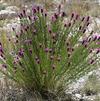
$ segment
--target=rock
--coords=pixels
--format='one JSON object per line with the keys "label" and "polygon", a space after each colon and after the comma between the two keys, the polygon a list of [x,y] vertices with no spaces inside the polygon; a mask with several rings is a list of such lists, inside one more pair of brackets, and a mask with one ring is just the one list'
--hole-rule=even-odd
{"label": "rock", "polygon": [[12,28],[15,28],[16,32],[19,32],[20,30],[20,20],[17,18],[14,19],[9,22],[11,23],[6,24],[6,22],[3,28],[6,32],[7,30],[7,33],[9,33],[13,31]]}
{"label": "rock", "polygon": [[14,11],[16,12],[20,9],[18,7],[14,6],[9,6],[5,8],[7,9],[5,10],[10,11]]}
{"label": "rock", "polygon": [[1,20],[9,19],[10,17],[10,19],[16,17],[17,15],[17,13],[16,13],[18,10],[18,8],[14,6],[8,6],[8,4],[1,1],[0,4],[0,6],[4,7],[4,9],[1,9],[0,12],[0,20]]}
{"label": "rock", "polygon": [[84,101],[95,101],[95,96],[85,96],[81,99],[84,99]]}
{"label": "rock", "polygon": [[[70,85],[68,90],[65,92],[69,92],[69,93],[73,95],[71,96],[75,96],[73,98],[77,99],[74,101],[95,101],[95,100],[97,93],[92,91],[93,92],[89,92],[89,94],[87,94],[81,91],[83,88],[84,90],[84,86],[85,84],[88,80],[89,76],[93,75],[94,74],[97,78],[99,82],[100,80],[100,69],[95,69],[97,70],[94,70],[90,72],[86,75],[78,80],[77,82]],[[98,89],[99,89],[99,88],[98,87]],[[88,96],[87,97],[87,95],[88,95]],[[98,101],[99,101],[99,100],[98,99]]]}
{"label": "rock", "polygon": [[81,97],[83,96],[79,94],[75,94],[75,96],[79,99],[83,98]]}
{"label": "rock", "polygon": [[0,20],[9,19],[13,18],[17,16],[17,13],[14,11],[2,10],[0,12]]}
{"label": "rock", "polygon": [[100,25],[100,18],[94,17],[90,18],[92,19],[92,22],[88,28],[89,31],[93,31],[92,30],[96,32],[99,32],[100,30],[99,31]]}
{"label": "rock", "polygon": [[[3,19],[4,20],[4,19],[11,19],[11,18],[15,18],[17,16],[17,13],[19,11],[19,8],[16,7],[16,6],[8,6],[8,7],[5,7],[5,9],[0,11],[0,20],[2,20]],[[2,4],[3,6],[4,4]],[[7,6],[7,5],[6,6]]]}

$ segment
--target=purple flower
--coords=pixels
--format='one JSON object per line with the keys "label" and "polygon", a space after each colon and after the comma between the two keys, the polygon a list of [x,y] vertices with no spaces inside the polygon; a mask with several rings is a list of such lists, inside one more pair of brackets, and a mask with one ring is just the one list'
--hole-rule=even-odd
{"label": "purple flower", "polygon": [[86,41],[84,39],[82,42],[82,45],[84,45]]}
{"label": "purple flower", "polygon": [[93,39],[91,38],[92,37],[88,38],[88,42],[89,42]]}
{"label": "purple flower", "polygon": [[63,11],[61,16],[64,17],[66,16],[66,13],[64,12]]}
{"label": "purple flower", "polygon": [[71,23],[68,23],[68,27],[72,26],[71,25]]}
{"label": "purple flower", "polygon": [[98,36],[98,40],[100,40],[100,36]]}
{"label": "purple flower", "polygon": [[100,45],[100,42],[96,42],[97,45]]}
{"label": "purple flower", "polygon": [[29,51],[32,55],[32,49],[29,49]]}
{"label": "purple flower", "polygon": [[32,11],[34,15],[37,11],[37,6],[35,5],[33,5],[32,10]]}
{"label": "purple flower", "polygon": [[80,31],[82,28],[82,26],[80,26],[79,29]]}
{"label": "purple flower", "polygon": [[64,24],[64,27],[67,27],[67,24]]}
{"label": "purple flower", "polygon": [[40,6],[37,6],[37,10],[39,13],[40,7]]}
{"label": "purple flower", "polygon": [[25,16],[21,13],[20,12],[20,17],[23,18]]}
{"label": "purple flower", "polygon": [[84,21],[85,17],[83,17],[81,21]]}
{"label": "purple flower", "polygon": [[18,63],[15,61],[12,63],[15,65]]}
{"label": "purple flower", "polygon": [[93,37],[93,41],[96,41],[98,37],[96,35]]}
{"label": "purple flower", "polygon": [[41,7],[41,13],[43,13],[43,9]]}
{"label": "purple flower", "polygon": [[90,23],[89,22],[85,25],[88,26],[89,26]]}
{"label": "purple flower", "polygon": [[3,53],[3,49],[0,45],[0,53]]}
{"label": "purple flower", "polygon": [[71,15],[71,20],[72,20],[75,14],[73,12]]}
{"label": "purple flower", "polygon": [[40,64],[40,59],[38,59],[36,60],[37,64]]}
{"label": "purple flower", "polygon": [[26,10],[24,8],[23,13],[23,15],[26,16]]}
{"label": "purple flower", "polygon": [[51,35],[52,32],[50,28],[48,28],[48,31]]}
{"label": "purple flower", "polygon": [[16,28],[12,27],[12,30],[15,31],[15,29]]}
{"label": "purple flower", "polygon": [[96,53],[97,55],[100,51],[100,49],[97,49]]}
{"label": "purple flower", "polygon": [[58,18],[58,14],[54,13],[54,17],[57,19]]}
{"label": "purple flower", "polygon": [[44,16],[47,17],[47,13],[45,11]]}
{"label": "purple flower", "polygon": [[92,53],[93,49],[91,49],[90,48],[89,53]]}
{"label": "purple flower", "polygon": [[61,5],[59,5],[58,8],[58,12],[60,15],[61,9]]}
{"label": "purple flower", "polygon": [[92,58],[89,63],[92,64],[95,62],[94,58],[93,60]]}
{"label": "purple flower", "polygon": [[18,56],[23,57],[24,55],[24,50],[22,49],[20,49],[18,53]]}
{"label": "purple flower", "polygon": [[84,29],[83,32],[84,34],[86,31],[86,29]]}
{"label": "purple flower", "polygon": [[78,20],[79,16],[80,15],[76,14],[76,18],[74,19]]}
{"label": "purple flower", "polygon": [[51,20],[52,18],[52,22],[55,22],[56,20],[55,16],[52,16]]}
{"label": "purple flower", "polygon": [[49,52],[49,48],[45,48],[45,51],[46,53]]}
{"label": "purple flower", "polygon": [[88,22],[90,20],[90,16],[87,16],[86,21]]}
{"label": "purple flower", "polygon": [[34,16],[34,21],[35,21],[39,18],[37,16]]}
{"label": "purple flower", "polygon": [[28,31],[27,26],[24,30],[27,32]]}
{"label": "purple flower", "polygon": [[7,65],[6,64],[2,64],[2,67],[7,68]]}
{"label": "purple flower", "polygon": [[2,46],[2,43],[0,41],[0,46]]}
{"label": "purple flower", "polygon": [[32,20],[31,16],[28,16],[29,20]]}
{"label": "purple flower", "polygon": [[19,15],[18,13],[18,17],[21,19],[20,13]]}

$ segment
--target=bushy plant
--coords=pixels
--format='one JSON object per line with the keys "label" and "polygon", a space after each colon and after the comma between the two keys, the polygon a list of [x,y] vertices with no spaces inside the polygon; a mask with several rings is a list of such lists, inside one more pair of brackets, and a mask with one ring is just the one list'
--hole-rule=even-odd
{"label": "bushy plant", "polygon": [[100,62],[99,54],[100,50],[100,35],[95,35],[92,30],[92,32],[88,32],[88,34],[86,34],[86,32],[91,21],[89,16],[85,17],[82,17],[75,13],[72,13],[71,17],[66,20],[68,21],[64,21],[66,16],[65,12],[61,11],[61,6],[58,7],[58,11],[53,14],[52,16],[48,16],[48,13],[42,7],[38,6],[33,6],[30,14],[25,10],[22,11],[19,15],[21,26],[20,32],[18,33],[15,28],[13,28],[15,35],[13,36],[8,37],[9,42],[7,43],[13,43],[13,48],[9,50],[10,49],[5,49],[4,45],[0,42],[0,56],[1,54],[0,62],[2,63],[2,67],[3,67],[0,71],[17,83],[21,86],[30,89],[38,91],[41,94],[47,93],[51,94],[50,92],[58,93],[61,91],[66,89],[67,85],[68,85],[82,76],[86,73],[94,69],[95,65],[99,64]]}

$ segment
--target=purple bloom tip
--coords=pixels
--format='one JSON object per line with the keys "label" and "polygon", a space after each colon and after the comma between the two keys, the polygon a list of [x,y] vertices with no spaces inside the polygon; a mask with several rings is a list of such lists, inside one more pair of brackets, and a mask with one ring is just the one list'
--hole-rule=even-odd
{"label": "purple bloom tip", "polygon": [[66,13],[64,12],[63,11],[61,16],[64,17],[66,16]]}
{"label": "purple bloom tip", "polygon": [[78,20],[79,16],[79,14],[76,14],[76,20]]}
{"label": "purple bloom tip", "polygon": [[32,49],[29,49],[29,51],[32,55]]}
{"label": "purple bloom tip", "polygon": [[52,22],[55,22],[56,20],[55,16],[52,16]]}
{"label": "purple bloom tip", "polygon": [[45,48],[45,51],[46,53],[49,52],[49,48]]}
{"label": "purple bloom tip", "polygon": [[83,17],[81,21],[84,21],[85,17]]}
{"label": "purple bloom tip", "polygon": [[72,13],[71,16],[71,21],[73,19],[74,15],[74,13]]}
{"label": "purple bloom tip", "polygon": [[92,64],[95,62],[94,58],[93,60],[92,58],[89,63]]}
{"label": "purple bloom tip", "polygon": [[96,53],[97,55],[100,51],[100,49],[97,49]]}
{"label": "purple bloom tip", "polygon": [[6,64],[2,64],[2,67],[7,68],[7,65]]}
{"label": "purple bloom tip", "polygon": [[18,53],[18,56],[23,57],[24,55],[24,50],[22,49],[20,49]]}
{"label": "purple bloom tip", "polygon": [[87,16],[86,21],[89,21],[90,20],[90,16]]}

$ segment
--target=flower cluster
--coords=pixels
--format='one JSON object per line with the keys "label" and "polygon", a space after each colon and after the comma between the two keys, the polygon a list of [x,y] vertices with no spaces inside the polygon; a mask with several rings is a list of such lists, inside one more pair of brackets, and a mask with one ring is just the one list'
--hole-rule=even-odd
{"label": "flower cluster", "polygon": [[13,30],[15,33],[14,45],[13,54],[3,49],[1,42],[0,45],[0,54],[3,59],[1,59],[4,68],[5,66],[6,68],[6,74],[19,84],[28,88],[31,88],[39,91],[40,92],[45,89],[48,91],[50,90],[53,91],[59,91],[59,87],[65,87],[65,85],[69,84],[75,80],[76,80],[82,76],[86,73],[90,71],[95,68],[91,65],[97,65],[97,63],[100,63],[100,59],[98,54],[100,53],[100,35],[95,35],[93,31],[87,33],[88,26],[90,25],[91,21],[89,16],[85,17],[82,17],[76,13],[72,13],[71,17],[67,19],[66,23],[65,21],[66,13],[61,11],[61,6],[58,7],[58,11],[56,12],[51,16],[49,16],[45,9],[39,6],[33,6],[31,10],[30,9],[31,13],[27,13],[27,12],[28,11],[24,10],[18,15],[20,19],[21,24],[21,28],[19,34],[18,32],[17,34],[14,28]]}

